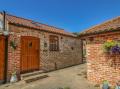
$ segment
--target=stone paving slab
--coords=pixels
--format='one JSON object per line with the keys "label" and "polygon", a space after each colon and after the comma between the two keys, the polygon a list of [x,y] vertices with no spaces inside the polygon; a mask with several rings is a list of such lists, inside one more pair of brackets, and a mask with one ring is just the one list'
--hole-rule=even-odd
{"label": "stone paving slab", "polygon": [[100,89],[96,87],[95,87],[87,81],[86,76],[86,64],[83,64],[79,65],[63,69],[47,73],[50,76],[47,78],[43,79],[33,82],[27,84],[22,81],[12,84],[1,85],[0,88],[1,89],[59,89],[61,87],[70,87],[70,89]]}

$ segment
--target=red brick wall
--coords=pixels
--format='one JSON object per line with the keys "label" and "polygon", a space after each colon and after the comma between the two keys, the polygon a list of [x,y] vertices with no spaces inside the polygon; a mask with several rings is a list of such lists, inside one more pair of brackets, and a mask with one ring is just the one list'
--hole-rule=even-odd
{"label": "red brick wall", "polygon": [[20,46],[17,47],[15,51],[10,45],[10,40],[11,42],[14,38],[16,40],[17,38],[17,45],[20,45],[20,39],[19,41],[20,37],[18,35],[14,34],[15,35],[10,35],[8,41],[9,45],[8,43],[8,81],[10,77],[12,72],[18,71],[17,72],[19,75],[20,71],[19,72],[20,68]]}
{"label": "red brick wall", "polygon": [[[8,78],[9,78],[12,72],[13,71],[17,71],[19,75],[20,71],[20,65],[21,45],[21,41],[20,43],[21,36],[31,36],[35,37],[40,38],[40,69],[42,69],[46,71],[55,70],[55,64],[56,62],[57,66],[58,69],[74,65],[82,63],[81,46],[80,46],[81,44],[80,39],[78,39],[73,37],[65,36],[57,34],[50,33],[41,31],[38,31],[34,29],[24,28],[25,27],[20,27],[13,25],[9,25],[10,34],[12,34],[9,37],[9,47],[8,52],[9,50],[8,55]],[[57,35],[59,38],[60,51],[53,52],[49,51],[49,35]],[[10,41],[12,40],[15,39],[17,44],[17,49],[14,51],[10,46]],[[44,47],[44,42],[47,42],[47,47]],[[72,46],[74,49],[73,51],[71,48]],[[61,38],[62,36],[62,40]]]}
{"label": "red brick wall", "polygon": [[120,80],[120,55],[113,55],[112,53],[112,55],[104,53],[103,50],[102,44],[103,46],[103,44],[107,39],[118,40],[120,41],[120,32],[116,32],[118,33],[114,33],[104,34],[91,36],[94,38],[93,41],[92,40],[91,42],[89,37],[86,38],[87,44],[86,43],[87,57],[87,69],[88,67],[87,74],[88,80],[93,83],[96,83],[101,84],[103,80],[107,80],[113,85],[115,85],[115,82],[118,80]]}

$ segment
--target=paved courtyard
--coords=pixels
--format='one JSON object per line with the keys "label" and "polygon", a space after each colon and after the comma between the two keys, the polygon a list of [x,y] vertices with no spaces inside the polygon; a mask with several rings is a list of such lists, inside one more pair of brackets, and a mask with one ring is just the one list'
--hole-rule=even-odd
{"label": "paved courtyard", "polygon": [[[49,76],[50,77],[33,82],[26,84],[23,82],[22,81],[12,84],[1,85],[0,88],[1,89],[60,89],[61,86],[62,88],[69,87],[71,89],[100,89],[96,87],[95,87],[89,83],[88,82],[86,78],[86,64],[82,64],[80,65],[79,65],[63,69],[47,73]],[[69,88],[65,88],[67,89]]]}

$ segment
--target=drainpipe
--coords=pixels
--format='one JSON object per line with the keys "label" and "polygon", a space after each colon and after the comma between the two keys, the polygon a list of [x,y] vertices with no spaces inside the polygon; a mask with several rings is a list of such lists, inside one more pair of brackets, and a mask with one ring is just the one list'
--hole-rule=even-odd
{"label": "drainpipe", "polygon": [[8,68],[7,70],[8,64],[8,33],[6,29],[6,13],[7,12],[3,11],[3,34],[5,37],[5,54],[4,58],[5,56],[4,64],[5,62],[4,67],[4,83],[3,81],[4,85],[7,81],[7,72]]}
{"label": "drainpipe", "polygon": [[84,59],[83,48],[83,39],[81,39],[81,50],[82,48],[81,52],[82,56],[81,54],[82,58],[82,63],[84,63]]}

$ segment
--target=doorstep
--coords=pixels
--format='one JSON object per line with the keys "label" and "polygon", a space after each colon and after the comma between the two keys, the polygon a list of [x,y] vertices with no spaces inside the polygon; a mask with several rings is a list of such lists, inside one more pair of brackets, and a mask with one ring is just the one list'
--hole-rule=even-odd
{"label": "doorstep", "polygon": [[41,74],[45,72],[43,70],[39,70],[39,71],[30,72],[30,73],[21,74],[21,80],[27,77],[28,77]]}
{"label": "doorstep", "polygon": [[29,73],[21,74],[21,81],[23,81],[25,83],[29,83],[42,79],[49,77],[47,74],[48,73],[46,73],[42,70],[38,71],[36,71]]}

